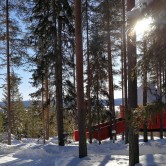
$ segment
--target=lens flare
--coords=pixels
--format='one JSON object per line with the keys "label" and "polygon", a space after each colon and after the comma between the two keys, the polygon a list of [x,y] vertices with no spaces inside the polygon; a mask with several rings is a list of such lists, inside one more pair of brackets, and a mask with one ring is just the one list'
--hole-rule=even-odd
{"label": "lens flare", "polygon": [[134,30],[135,30],[137,34],[144,34],[146,32],[150,31],[152,22],[152,18],[145,18],[147,19],[143,19],[137,22],[134,28]]}

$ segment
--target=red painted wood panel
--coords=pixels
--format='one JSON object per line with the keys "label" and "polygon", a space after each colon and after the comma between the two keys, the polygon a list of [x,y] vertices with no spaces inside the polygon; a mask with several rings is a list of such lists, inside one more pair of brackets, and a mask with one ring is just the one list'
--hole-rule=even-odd
{"label": "red painted wood panel", "polygon": [[[98,141],[98,136],[100,136],[100,140],[105,140],[103,139],[109,138],[110,134],[110,127],[108,122],[104,122],[106,123],[103,123],[99,125],[100,127],[100,134],[98,134],[98,125],[96,125],[92,127],[93,133],[93,138],[97,139]],[[160,125],[160,119],[159,115],[156,115],[152,120],[148,122],[148,129],[158,129],[159,131]],[[116,119],[116,134],[119,134],[124,132],[125,128],[124,120],[120,118],[121,119]],[[163,128],[165,128],[166,130],[166,111],[164,111],[163,114]],[[79,140],[79,134],[78,130],[75,130],[74,133],[74,140],[77,141]],[[90,137],[89,136],[89,133],[87,128],[86,130],[86,138]],[[142,125],[141,124],[140,129],[143,129]],[[114,130],[114,125],[112,127]]]}

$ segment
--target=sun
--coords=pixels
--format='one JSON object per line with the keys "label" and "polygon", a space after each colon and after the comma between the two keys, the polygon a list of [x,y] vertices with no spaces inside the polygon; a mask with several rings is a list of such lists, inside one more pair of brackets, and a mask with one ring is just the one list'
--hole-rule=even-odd
{"label": "sun", "polygon": [[146,32],[150,31],[152,22],[152,18],[145,18],[147,19],[143,19],[137,22],[134,28],[134,30],[135,30],[137,34],[144,34]]}

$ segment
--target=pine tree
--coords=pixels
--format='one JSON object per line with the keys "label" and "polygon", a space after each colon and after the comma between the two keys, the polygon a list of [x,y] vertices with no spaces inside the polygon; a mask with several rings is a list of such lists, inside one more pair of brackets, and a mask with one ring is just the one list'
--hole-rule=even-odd
{"label": "pine tree", "polygon": [[[19,91],[19,86],[21,82],[21,79],[20,79],[13,70],[10,77],[11,81],[10,87],[11,101],[11,106],[10,104],[11,110],[11,133],[15,135],[19,134],[17,133],[22,133],[24,129],[23,125],[24,121],[24,116],[25,114],[23,102],[22,100],[23,100],[21,95]],[[7,86],[5,85],[4,84],[3,94],[4,98],[2,99],[5,105],[4,104],[3,108],[5,111],[5,115],[8,108],[7,105],[8,94],[7,90]],[[8,125],[8,123],[6,120],[5,125]]]}
{"label": "pine tree", "polygon": [[[24,58],[27,54],[26,50],[27,50],[25,43],[25,41],[23,37],[24,35],[23,31],[23,27],[21,25],[21,20],[17,17],[16,16],[16,9],[17,7],[14,1],[13,1],[8,4],[8,16],[9,40],[10,50],[11,61],[13,65],[18,66],[22,65],[23,63]],[[4,56],[1,57],[5,57],[6,51],[6,13],[5,9],[6,5],[5,1],[2,1],[0,7],[0,23],[1,21],[0,27],[1,45],[0,54]],[[1,64],[5,65],[6,63],[5,64],[6,59],[5,58],[1,58]]]}
{"label": "pine tree", "polygon": [[[10,61],[11,61],[13,65],[17,65],[18,66],[22,64],[22,60],[23,58],[26,54],[25,41],[24,41],[22,36],[23,36],[19,23],[20,23],[18,19],[16,19],[15,15],[16,9],[16,5],[13,1],[9,3],[8,0],[4,1],[2,1],[0,7],[0,20],[1,24],[0,27],[1,33],[0,31],[1,41],[1,45],[0,54],[2,55],[0,61],[3,67],[6,65],[6,59],[7,59],[7,64],[8,90],[8,115],[9,126],[8,135],[8,144],[11,144],[10,117],[10,112],[11,114],[10,107],[10,64],[11,66]],[[7,58],[5,58],[4,54],[5,56],[6,54]]]}
{"label": "pine tree", "polygon": [[43,136],[42,120],[42,112],[40,107],[41,103],[41,102],[33,100],[31,103],[31,104],[27,112],[27,117],[25,125],[25,130],[26,128],[25,132],[27,133],[25,133],[28,137],[35,138],[42,138]]}
{"label": "pine tree", "polygon": [[[115,117],[114,106],[114,91],[117,86],[115,84],[113,79],[117,72],[115,69],[115,61],[117,57],[119,50],[119,42],[118,36],[120,33],[120,28],[117,28],[121,26],[120,17],[121,12],[120,11],[121,4],[120,1],[112,1],[102,0],[104,1],[99,1],[94,5],[93,9],[93,13],[90,19],[91,23],[91,30],[90,35],[91,33],[90,39],[92,38],[95,33],[98,34],[99,38],[102,38],[97,40],[102,41],[101,46],[96,45],[96,49],[98,46],[98,51],[100,51],[101,57],[103,57],[99,62],[103,69],[102,77],[103,81],[107,82],[108,80],[109,84],[108,83],[109,87],[105,86],[107,85],[102,84],[103,87],[98,88],[102,93],[103,97],[107,97],[109,101],[109,106],[113,116],[109,118],[111,119],[110,123],[111,127],[113,122],[112,119],[116,120],[112,117]],[[110,133],[110,137],[112,140],[112,130]],[[90,49],[90,52],[94,53],[93,50]],[[96,28],[97,30],[99,32],[96,33],[96,32]]]}
{"label": "pine tree", "polygon": [[82,5],[81,0],[75,0],[75,28],[76,46],[76,62],[77,86],[77,100],[78,116],[78,120],[79,138],[79,157],[81,158],[87,156],[87,151],[86,138],[85,119],[84,100],[83,80],[83,58],[82,39],[82,21],[79,20],[82,20],[82,16],[81,9]]}
{"label": "pine tree", "polygon": [[[37,67],[33,72],[33,81],[34,79],[33,85],[40,88],[38,92],[42,92],[45,88],[41,88],[41,83],[43,85],[47,83],[42,79],[47,76],[47,80],[50,77],[54,79],[54,84],[50,84],[50,88],[54,89],[55,93],[51,98],[55,99],[56,110],[57,114],[57,121],[58,133],[59,145],[64,145],[63,136],[63,82],[65,80],[63,66],[65,66],[63,59],[68,58],[66,55],[67,44],[70,43],[69,37],[73,31],[73,27],[71,22],[72,18],[71,2],[66,1],[68,0],[59,1],[51,0],[46,2],[41,0],[37,1],[26,2],[29,13],[24,19],[25,21],[28,20],[27,22],[29,25],[29,33],[32,35],[27,35],[30,43],[33,47],[35,52],[35,56],[30,58]],[[21,6],[25,11],[26,6]],[[57,88],[55,92],[55,88],[51,88],[54,86]],[[28,9],[31,8],[31,10]],[[36,94],[37,95],[37,91]]]}
{"label": "pine tree", "polygon": [[[129,114],[130,118],[132,119],[134,109],[138,108],[137,107],[137,76],[136,65],[137,61],[136,56],[136,48],[134,44],[129,41],[131,41],[136,42],[135,35],[132,36],[127,36],[128,44],[127,42],[128,53],[127,51],[128,57],[128,108],[130,113]],[[138,133],[135,132],[134,127],[133,125],[130,125],[129,130],[129,166],[132,166],[139,162],[139,150],[138,137]],[[127,11],[130,11],[135,5],[135,0],[128,0],[127,3]],[[132,21],[134,20],[127,20],[131,28],[132,25]]]}

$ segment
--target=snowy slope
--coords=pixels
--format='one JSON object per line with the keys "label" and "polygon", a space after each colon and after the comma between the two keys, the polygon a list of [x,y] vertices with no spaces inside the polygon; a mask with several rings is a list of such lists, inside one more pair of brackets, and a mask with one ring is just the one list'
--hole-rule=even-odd
{"label": "snowy slope", "polygon": [[[0,143],[0,166],[78,166],[128,166],[128,145],[125,145],[123,141],[118,137],[117,143],[112,143],[108,140],[103,141],[100,146],[95,139],[93,144],[88,144],[88,156],[79,160],[78,155],[78,142],[71,143],[64,147],[57,146],[57,138],[52,138],[44,145],[42,145],[42,141],[39,142],[35,139],[22,139],[22,141],[13,140],[11,146],[4,144]],[[156,140],[145,143],[140,138],[140,164],[136,164],[139,166],[166,166],[166,139],[161,140],[156,138]]]}

